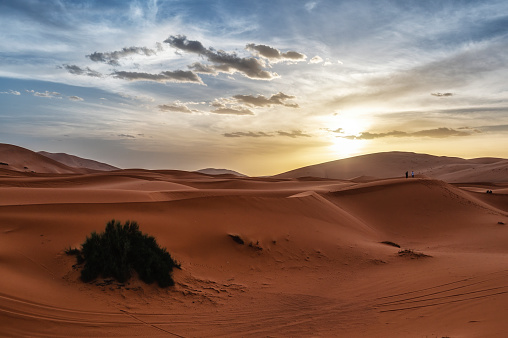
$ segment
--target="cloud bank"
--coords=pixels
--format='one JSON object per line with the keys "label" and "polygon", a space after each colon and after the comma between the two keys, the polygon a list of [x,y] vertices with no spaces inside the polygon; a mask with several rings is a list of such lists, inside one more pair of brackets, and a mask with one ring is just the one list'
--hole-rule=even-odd
{"label": "cloud bank", "polygon": [[277,74],[264,70],[265,62],[253,57],[240,57],[235,53],[230,53],[220,50],[217,51],[212,48],[205,48],[200,41],[188,40],[186,36],[182,35],[168,37],[164,42],[169,44],[172,47],[178,50],[190,53],[195,53],[207,59],[213,65],[204,65],[200,63],[195,63],[190,66],[192,70],[209,74],[227,73],[232,74],[237,72],[251,79],[264,80],[270,80],[279,76]]}
{"label": "cloud bank", "polygon": [[441,128],[432,129],[413,132],[393,131],[385,133],[376,133],[364,132],[357,136],[353,135],[349,136],[343,136],[343,138],[355,140],[370,140],[388,137],[421,137],[440,138],[444,138],[456,136],[470,136],[472,132],[466,132],[466,131],[450,129],[450,128],[441,127]]}

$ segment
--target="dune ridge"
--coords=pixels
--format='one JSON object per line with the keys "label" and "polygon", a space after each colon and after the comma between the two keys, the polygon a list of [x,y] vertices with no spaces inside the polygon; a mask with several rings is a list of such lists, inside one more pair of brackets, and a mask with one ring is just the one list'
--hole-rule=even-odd
{"label": "dune ridge", "polygon": [[[96,172],[55,172],[66,168],[34,156],[30,165],[40,168],[52,164],[49,174],[0,169],[0,336],[108,336],[112,337],[207,336],[255,337],[260,336],[310,336],[389,337],[398,336],[503,337],[508,327],[504,318],[508,295],[508,247],[508,182],[490,182],[484,177],[477,177],[478,182],[452,183],[427,177],[377,179],[369,175],[355,175],[352,180],[304,177],[292,178],[216,176],[193,172],[134,169]],[[183,267],[172,274],[177,285],[164,290],[132,278],[127,284],[101,278],[91,283],[81,283],[74,258],[65,254],[64,249],[79,246],[92,231],[103,231],[106,222],[112,219],[137,221],[142,231],[154,236]],[[500,161],[483,159],[476,162],[496,168]]]}

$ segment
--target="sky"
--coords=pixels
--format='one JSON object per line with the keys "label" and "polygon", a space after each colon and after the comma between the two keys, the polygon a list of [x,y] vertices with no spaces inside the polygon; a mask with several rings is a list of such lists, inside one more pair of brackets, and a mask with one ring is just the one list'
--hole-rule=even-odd
{"label": "sky", "polygon": [[336,0],[111,0],[0,0],[0,143],[14,144],[36,151],[62,152],[93,159],[124,168],[196,170],[210,167],[232,169],[251,176],[271,175],[308,165],[364,154],[389,151],[406,151],[467,158],[508,156],[508,1]]}

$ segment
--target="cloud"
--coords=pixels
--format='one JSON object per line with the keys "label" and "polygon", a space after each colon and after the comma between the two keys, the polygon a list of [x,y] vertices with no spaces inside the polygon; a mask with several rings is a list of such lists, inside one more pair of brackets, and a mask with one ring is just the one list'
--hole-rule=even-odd
{"label": "cloud", "polygon": [[263,69],[265,66],[264,62],[253,57],[247,58],[238,57],[236,53],[228,53],[221,50],[217,51],[211,48],[205,48],[199,41],[187,40],[186,36],[179,35],[175,36],[171,36],[163,42],[179,50],[200,55],[206,58],[210,62],[214,65],[203,65],[199,63],[195,63],[189,67],[197,72],[200,70],[204,73],[216,74],[220,72],[232,74],[237,72],[251,79],[268,80],[278,77],[278,74],[267,71]]}
{"label": "cloud", "polygon": [[254,113],[250,110],[246,108],[223,107],[222,107],[219,107],[209,112],[212,113],[216,114],[233,115],[254,115]]}
{"label": "cloud", "polygon": [[311,135],[305,134],[302,131],[298,130],[294,130],[289,132],[284,131],[270,132],[260,132],[262,131],[254,132],[237,132],[227,133],[223,134],[223,136],[228,137],[252,137],[256,138],[263,137],[274,137],[275,135],[294,138],[301,137],[311,137]]}
{"label": "cloud", "polygon": [[[100,73],[87,67],[86,68],[82,68],[76,65],[71,65],[65,64],[64,63],[63,68],[65,69],[70,73],[76,75],[86,75],[92,77],[101,77],[104,76]],[[60,68],[62,68],[63,67],[59,67]]]}
{"label": "cloud", "polygon": [[290,61],[303,61],[306,59],[306,55],[293,51],[289,51],[282,54],[278,49],[265,45],[256,45],[252,43],[248,44],[244,47],[248,50],[253,51],[259,56],[266,58],[271,62]]}
{"label": "cloud", "polygon": [[277,131],[278,135],[283,136],[294,138],[301,137],[311,137],[311,135],[306,134],[299,130],[294,130],[290,132],[281,131]]}
{"label": "cloud", "polygon": [[448,93],[450,92],[445,93],[441,93],[437,92],[438,93],[431,93],[432,96],[443,97],[449,97],[455,95],[452,93]]}
{"label": "cloud", "polygon": [[310,12],[311,11],[316,7],[318,3],[316,2],[318,1],[311,1],[307,2],[304,6],[306,10]]}
{"label": "cloud", "polygon": [[268,98],[262,95],[255,96],[251,95],[236,95],[232,98],[238,102],[238,103],[243,104],[250,106],[263,107],[269,107],[273,105],[282,105],[288,107],[295,108],[299,108],[298,104],[294,103],[286,103],[287,100],[296,98],[293,96],[287,95],[281,92],[275,94]]}
{"label": "cloud", "polygon": [[160,105],[156,106],[158,107],[160,111],[169,112],[177,112],[188,113],[197,112],[197,110],[193,110],[189,109],[186,105],[180,104],[162,104],[164,105]]}
{"label": "cloud", "polygon": [[27,93],[29,93],[33,94],[33,96],[49,98],[54,98],[61,99],[61,94],[57,92],[51,92],[47,91],[40,93],[42,92],[37,92],[33,90],[26,90]]}
{"label": "cloud", "polygon": [[116,136],[126,138],[133,138],[133,139],[137,137],[134,136],[129,134],[119,134]]}
{"label": "cloud", "polygon": [[315,64],[322,63],[324,60],[319,56],[317,55],[315,56],[309,60],[310,65],[311,64]]}
{"label": "cloud", "polygon": [[[464,131],[451,129],[442,127],[442,128],[423,130],[409,133],[401,131],[393,131],[385,133],[376,133],[364,132],[359,135],[361,136],[350,135],[352,136],[344,136],[344,138],[358,140],[369,140],[388,137],[423,137],[440,138],[444,138],[456,136],[470,136],[472,132],[466,132]],[[480,131],[475,130],[476,133]],[[464,130],[465,128],[459,128]]]}
{"label": "cloud", "polygon": [[201,79],[195,72],[189,71],[178,70],[176,71],[165,71],[158,74],[142,73],[138,72],[116,71],[113,73],[111,75],[117,78],[132,81],[145,81],[166,82],[189,83],[193,83],[204,84]]}
{"label": "cloud", "polygon": [[95,62],[101,62],[109,64],[114,66],[118,66],[120,65],[118,61],[121,58],[136,54],[137,55],[143,55],[148,56],[155,55],[156,51],[152,49],[145,47],[126,47],[119,51],[107,52],[104,53],[100,52],[95,52],[91,54],[86,56],[91,60]]}
{"label": "cloud", "polygon": [[7,92],[0,92],[0,94],[7,94],[14,95],[18,96],[22,94],[18,91],[10,90]]}
{"label": "cloud", "polygon": [[80,97],[76,96],[71,96],[70,95],[69,100],[76,101],[84,101],[84,99]]}
{"label": "cloud", "polygon": [[273,135],[268,134],[264,132],[233,132],[231,133],[227,133],[223,134],[223,136],[232,138],[235,137],[252,137],[256,138],[263,137],[273,137]]}

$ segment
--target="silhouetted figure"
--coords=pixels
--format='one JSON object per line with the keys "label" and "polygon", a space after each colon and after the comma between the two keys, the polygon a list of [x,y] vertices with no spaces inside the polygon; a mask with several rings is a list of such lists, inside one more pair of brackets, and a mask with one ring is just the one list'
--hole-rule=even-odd
{"label": "silhouetted figure", "polygon": [[408,177],[408,171],[406,171],[405,176],[406,174],[406,180]]}
{"label": "silhouetted figure", "polygon": [[413,170],[411,174],[412,178],[414,178],[414,172]]}

